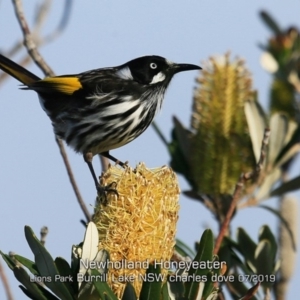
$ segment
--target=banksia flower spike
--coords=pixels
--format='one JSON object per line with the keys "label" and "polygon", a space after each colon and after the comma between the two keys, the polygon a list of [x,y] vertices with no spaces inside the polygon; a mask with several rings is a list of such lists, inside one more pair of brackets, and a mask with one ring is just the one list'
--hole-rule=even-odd
{"label": "banksia flower spike", "polygon": [[195,90],[193,104],[193,112],[191,122],[191,127],[194,133],[191,139],[191,158],[190,165],[192,170],[194,181],[199,192],[216,196],[222,195],[231,194],[241,173],[247,171],[252,170],[255,164],[254,154],[253,153],[244,110],[244,104],[255,97],[252,87],[251,77],[242,60],[237,58],[231,61],[229,55],[227,54],[218,58],[211,58],[203,69],[203,71],[197,79],[199,85]]}
{"label": "banksia flower spike", "polygon": [[[97,226],[99,234],[99,250],[104,249],[109,252],[111,265],[109,268],[107,281],[110,286],[119,299],[122,297],[126,284],[119,278],[133,278],[131,283],[138,297],[142,286],[142,277],[145,273],[148,265],[154,262],[159,262],[170,261],[175,243],[176,224],[178,217],[179,205],[178,201],[180,192],[175,173],[170,168],[165,166],[157,169],[147,169],[144,164],[139,164],[134,171],[130,166],[124,170],[116,166],[110,167],[106,173],[102,176],[101,182],[104,186],[116,182],[119,198],[111,192],[108,197],[106,205],[98,203],[95,209],[95,213],[93,217],[93,221]],[[114,268],[114,264],[121,263],[122,267]],[[167,269],[161,269],[162,274],[167,274]]]}

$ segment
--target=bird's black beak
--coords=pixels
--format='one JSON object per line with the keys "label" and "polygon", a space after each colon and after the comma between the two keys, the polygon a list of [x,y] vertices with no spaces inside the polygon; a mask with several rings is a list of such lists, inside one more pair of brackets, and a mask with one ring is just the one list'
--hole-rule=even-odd
{"label": "bird's black beak", "polygon": [[196,65],[190,64],[176,64],[172,65],[172,67],[174,74],[179,72],[186,71],[194,70],[198,70],[202,69],[201,67]]}

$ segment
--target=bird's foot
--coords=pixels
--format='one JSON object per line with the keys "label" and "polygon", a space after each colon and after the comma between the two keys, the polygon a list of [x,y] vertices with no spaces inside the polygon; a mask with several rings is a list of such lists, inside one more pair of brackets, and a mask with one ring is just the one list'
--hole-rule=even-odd
{"label": "bird's foot", "polygon": [[119,197],[118,190],[117,192],[116,185],[117,185],[116,182],[113,182],[106,186],[101,186],[99,183],[96,187],[98,195],[98,201],[102,204],[106,206],[108,203],[108,199],[107,197],[109,193],[113,193],[114,194],[118,197]]}

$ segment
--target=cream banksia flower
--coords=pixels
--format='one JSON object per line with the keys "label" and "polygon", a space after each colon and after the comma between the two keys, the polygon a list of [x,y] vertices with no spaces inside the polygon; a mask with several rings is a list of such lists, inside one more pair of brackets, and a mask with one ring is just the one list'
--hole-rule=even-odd
{"label": "cream banksia flower", "polygon": [[[179,194],[180,192],[176,176],[172,169],[166,166],[154,169],[147,169],[144,164],[139,164],[134,170],[128,166],[125,170],[115,166],[110,167],[104,174],[101,179],[101,184],[108,185],[114,182],[117,184],[117,189],[119,197],[112,193],[108,194],[107,205],[97,204],[93,218],[93,221],[97,226],[99,234],[99,250],[104,249],[109,252],[111,264],[122,261],[139,266],[144,262],[165,261],[170,261],[175,243],[176,224],[178,219],[179,203]],[[138,297],[141,291],[142,283],[141,276],[145,274],[146,268],[141,267],[131,268],[116,268],[110,267],[108,271],[108,283],[118,298],[122,297],[126,284],[115,279],[123,277],[135,279],[131,283]],[[161,272],[166,275],[168,270],[162,268]]]}
{"label": "cream banksia flower", "polygon": [[202,72],[197,80],[198,86],[194,91],[193,110],[191,122],[191,127],[194,133],[191,142],[191,149],[190,164],[194,181],[197,185],[197,189],[203,193],[216,195],[231,194],[241,173],[253,169],[255,161],[244,110],[245,101],[254,100],[254,93],[250,73],[246,68],[244,62],[240,59],[230,60],[229,54],[216,58],[211,58],[204,67]]}

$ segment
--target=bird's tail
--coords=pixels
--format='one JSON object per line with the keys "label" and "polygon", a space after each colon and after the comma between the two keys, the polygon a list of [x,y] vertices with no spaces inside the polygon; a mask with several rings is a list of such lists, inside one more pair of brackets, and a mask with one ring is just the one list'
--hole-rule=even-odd
{"label": "bird's tail", "polygon": [[18,64],[12,61],[4,56],[0,54],[0,69],[1,69],[5,72],[13,77],[25,85],[29,85],[41,79]]}

